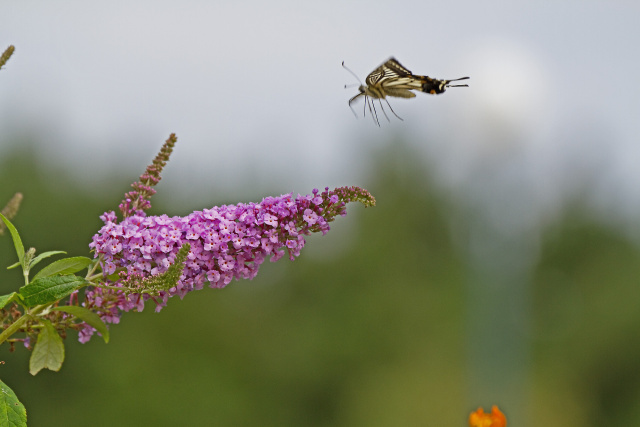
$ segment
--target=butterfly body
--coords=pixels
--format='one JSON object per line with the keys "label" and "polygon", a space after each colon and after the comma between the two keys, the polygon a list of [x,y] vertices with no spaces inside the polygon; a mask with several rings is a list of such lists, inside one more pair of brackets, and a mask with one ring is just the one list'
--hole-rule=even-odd
{"label": "butterfly body", "polygon": [[[400,64],[393,56],[369,74],[365,80],[366,84],[359,85],[359,93],[349,100],[349,106],[361,96],[365,96],[365,107],[369,106],[370,112],[374,115],[375,109],[375,105],[369,103],[367,98],[378,99],[381,107],[383,111],[381,100],[384,99],[393,113],[401,120],[402,120],[392,109],[386,97],[412,98],[416,96],[413,90],[424,92],[430,94],[440,94],[445,92],[447,87],[466,87],[469,85],[451,85],[450,82],[468,79],[469,77],[447,80],[431,78],[427,76],[415,75],[409,70]],[[376,113],[374,121],[379,125]],[[371,111],[371,105],[373,105],[373,111]]]}

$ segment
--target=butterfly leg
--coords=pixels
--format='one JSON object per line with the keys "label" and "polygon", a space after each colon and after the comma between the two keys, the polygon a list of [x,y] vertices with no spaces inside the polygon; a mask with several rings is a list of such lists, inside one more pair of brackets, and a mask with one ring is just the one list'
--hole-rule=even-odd
{"label": "butterfly leg", "polygon": [[[385,110],[384,110],[383,106],[381,102],[381,99],[379,99],[379,101],[380,105],[385,117],[387,118],[388,122],[390,122],[390,120],[387,115]],[[388,102],[385,97],[385,99],[387,102],[388,104]]]}
{"label": "butterfly leg", "polygon": [[350,103],[349,106],[350,108],[354,114],[354,115],[357,119],[357,114],[354,109],[351,105]]}
{"label": "butterfly leg", "polygon": [[373,111],[372,116],[374,116],[374,123],[376,123],[380,128],[380,124],[377,116],[377,112],[375,108],[375,104],[373,100],[373,99],[370,101],[371,103],[369,108],[371,109],[371,105],[373,107]]}
{"label": "butterfly leg", "polygon": [[[368,96],[365,96],[365,101],[363,107],[363,117],[366,117],[366,109],[369,105],[368,98]],[[370,110],[370,107],[369,108]]]}
{"label": "butterfly leg", "polygon": [[370,98],[367,96],[365,96],[365,102],[363,106],[363,117],[366,117],[366,110],[368,106],[371,115],[375,123],[379,125],[376,121],[376,119],[377,115],[374,115],[372,108],[371,109]]}
{"label": "butterfly leg", "polygon": [[385,100],[387,103],[390,109],[396,117],[402,121],[403,121],[403,119],[397,115],[393,109],[392,108],[387,99],[385,97]]}

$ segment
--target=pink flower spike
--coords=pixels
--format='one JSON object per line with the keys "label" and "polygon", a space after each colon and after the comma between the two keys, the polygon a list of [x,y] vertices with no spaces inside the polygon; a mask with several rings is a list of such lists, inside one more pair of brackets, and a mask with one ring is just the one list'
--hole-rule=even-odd
{"label": "pink flower spike", "polygon": [[[104,282],[109,288],[93,288],[85,292],[85,307],[97,313],[106,323],[117,323],[123,311],[143,310],[145,301],[151,299],[156,305],[156,312],[165,306],[169,298],[176,295],[182,297],[191,291],[201,289],[207,281],[210,287],[222,288],[234,280],[255,278],[261,264],[269,257],[273,263],[287,254],[292,261],[299,255],[306,242],[304,236],[317,232],[326,233],[330,228],[328,224],[337,217],[346,215],[346,202],[358,201],[368,206],[375,206],[375,199],[365,190],[355,187],[345,187],[321,192],[315,188],[312,195],[294,197],[290,194],[265,198],[259,203],[228,205],[193,212],[186,217],[148,216],[141,209],[131,212],[131,201],[123,201],[129,214],[120,224],[112,211],[100,216],[105,225],[94,235],[90,247],[95,251],[95,257],[102,257],[103,272],[110,275],[119,270],[120,280]],[[167,272],[174,262],[179,251],[186,242],[190,245],[182,271],[173,288],[153,294],[143,286],[146,280]],[[86,324],[80,331],[80,342],[87,342],[96,330]],[[149,189],[139,185],[137,190],[148,193]],[[127,283],[138,283],[135,288],[129,288]]]}

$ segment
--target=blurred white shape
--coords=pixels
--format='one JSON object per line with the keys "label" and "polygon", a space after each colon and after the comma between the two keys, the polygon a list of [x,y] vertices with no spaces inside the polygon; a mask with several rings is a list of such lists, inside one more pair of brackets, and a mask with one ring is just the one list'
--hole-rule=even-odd
{"label": "blurred white shape", "polygon": [[543,62],[526,44],[502,38],[493,38],[478,42],[469,60],[473,74],[473,95],[476,102],[474,106],[479,107],[484,117],[493,118],[502,124],[523,130],[537,126],[546,119],[545,115],[546,111],[545,107],[552,97],[551,90],[554,83],[552,77],[545,72]]}

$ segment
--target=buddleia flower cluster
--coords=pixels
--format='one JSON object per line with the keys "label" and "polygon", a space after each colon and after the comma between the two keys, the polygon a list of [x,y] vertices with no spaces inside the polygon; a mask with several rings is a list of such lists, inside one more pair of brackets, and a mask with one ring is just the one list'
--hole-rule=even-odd
{"label": "buddleia flower cluster", "polygon": [[[293,261],[305,245],[305,236],[315,232],[328,233],[329,224],[335,217],[346,215],[346,204],[355,200],[372,207],[376,200],[365,190],[355,187],[344,187],[321,192],[315,188],[310,195],[294,197],[290,194],[265,198],[259,203],[228,205],[196,211],[184,217],[148,216],[141,210],[119,222],[112,211],[100,216],[104,223],[90,245],[96,257],[101,257],[102,270],[108,275],[119,274],[110,286],[94,288],[86,292],[85,306],[95,312],[107,323],[117,323],[122,312],[144,309],[144,302],[152,298],[158,312],[172,296],[184,297],[189,292],[202,289],[207,283],[209,287],[222,288],[235,279],[251,279],[256,276],[260,265],[269,257],[271,261],[276,261],[286,255]],[[175,262],[176,257],[185,244],[189,245],[181,274],[176,285],[168,289],[147,292],[148,287],[140,286],[140,281],[166,272]],[[95,330],[87,324],[80,332],[80,342],[87,342]]]}

